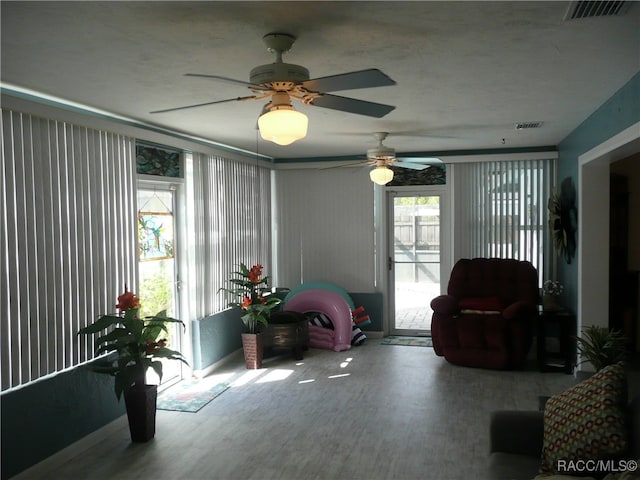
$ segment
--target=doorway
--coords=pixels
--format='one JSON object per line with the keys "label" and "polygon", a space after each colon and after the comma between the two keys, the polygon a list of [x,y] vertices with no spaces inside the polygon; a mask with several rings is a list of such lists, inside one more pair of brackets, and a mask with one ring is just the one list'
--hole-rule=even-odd
{"label": "doorway", "polygon": [[[178,250],[176,230],[176,186],[163,184],[145,184],[138,187],[138,218],[139,296],[141,300],[141,316],[154,315],[165,310],[167,316],[177,318],[179,310],[178,282],[178,264],[176,256]],[[167,386],[181,380],[183,376],[182,362],[163,360],[163,375],[160,383],[155,373],[150,370],[148,374],[148,382]],[[184,340],[183,330],[179,324],[168,324],[168,332],[163,332],[171,349],[181,351]]]}
{"label": "doorway", "polygon": [[577,305],[578,333],[586,326],[593,325],[608,327],[609,291],[609,255],[602,252],[608,250],[610,229],[609,180],[611,163],[640,152],[640,123],[636,123],[614,136],[581,155],[578,159],[578,182],[579,186],[577,267],[578,271]]}
{"label": "doorway", "polygon": [[430,301],[441,293],[442,245],[443,191],[435,186],[417,191],[388,191],[389,228],[388,253],[390,316],[390,334],[395,335],[430,336],[432,311]]}

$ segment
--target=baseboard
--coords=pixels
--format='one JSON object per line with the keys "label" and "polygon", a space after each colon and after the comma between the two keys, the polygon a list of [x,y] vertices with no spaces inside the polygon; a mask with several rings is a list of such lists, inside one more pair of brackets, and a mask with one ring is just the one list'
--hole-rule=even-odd
{"label": "baseboard", "polygon": [[372,338],[377,339],[384,338],[384,332],[382,331],[364,331],[363,329],[363,332],[366,336],[368,338]]}
{"label": "baseboard", "polygon": [[192,374],[196,379],[201,379],[211,374],[216,370],[229,363],[234,362],[243,361],[243,349],[241,348],[236,350],[223,358],[201,370],[194,370]]}
{"label": "baseboard", "polygon": [[[213,373],[218,369],[232,362],[243,362],[243,349],[240,348],[216,362],[201,370],[194,370],[192,374],[194,378],[201,379]],[[379,339],[384,338],[384,331],[362,331],[368,339]]]}

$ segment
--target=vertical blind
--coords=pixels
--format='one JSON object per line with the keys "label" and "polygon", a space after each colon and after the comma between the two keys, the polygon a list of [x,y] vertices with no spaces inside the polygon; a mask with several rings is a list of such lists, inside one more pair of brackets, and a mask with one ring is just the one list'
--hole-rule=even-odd
{"label": "vertical blind", "polygon": [[250,267],[255,264],[262,264],[266,275],[271,275],[271,181],[269,169],[256,165],[243,163],[215,156],[193,153],[194,224],[193,255],[195,293],[192,297],[195,318],[200,318],[225,309],[232,299],[218,290],[222,287],[229,287],[228,281],[233,271],[238,271],[241,262]]}
{"label": "vertical blind", "polygon": [[375,290],[375,280],[373,186],[366,172],[356,168],[314,170],[302,169],[280,170],[276,172],[275,197],[278,233],[274,243],[276,254],[279,286],[294,287],[304,282],[323,281],[335,283],[349,291],[356,292],[367,292]]}
{"label": "vertical blind", "polygon": [[1,127],[2,168],[0,172],[0,254],[0,382],[3,391],[94,358],[92,339],[75,335],[79,329],[94,321],[99,314],[111,312],[125,282],[135,290],[137,279],[134,142],[131,138],[3,109]]}
{"label": "vertical blind", "polygon": [[456,258],[488,257],[511,258],[530,261],[538,270],[540,281],[553,277],[555,264],[549,232],[547,204],[556,174],[556,162],[551,159],[487,162],[455,164],[454,171],[455,222],[454,233]]}

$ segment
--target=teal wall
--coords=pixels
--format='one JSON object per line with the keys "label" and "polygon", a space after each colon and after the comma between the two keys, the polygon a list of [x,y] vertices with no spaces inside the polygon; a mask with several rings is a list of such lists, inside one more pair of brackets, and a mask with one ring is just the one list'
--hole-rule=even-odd
{"label": "teal wall", "polygon": [[116,419],[125,413],[123,400],[118,402],[115,395],[112,376],[99,375],[84,368],[75,368],[35,382],[25,387],[4,394],[0,397],[1,407],[1,478],[6,479],[35,464]]}
{"label": "teal wall", "polygon": [[202,370],[212,365],[241,347],[241,336],[243,324],[240,318],[240,311],[237,309],[229,309],[222,312],[208,316],[200,320],[192,320],[193,370]]}
{"label": "teal wall", "polygon": [[[559,144],[558,149],[559,158],[558,185],[565,177],[572,177],[576,188],[579,189],[578,178],[578,157],[634,124],[640,120],[640,71],[635,76],[582,123]],[[578,297],[578,266],[575,260],[569,265],[559,259],[559,279],[565,286],[565,290],[562,301],[576,312]]]}
{"label": "teal wall", "polygon": [[361,330],[366,334],[367,331],[383,332],[383,300],[382,293],[375,292],[373,293],[353,293],[349,292],[356,308],[362,306],[365,310],[365,314],[369,315],[371,323],[372,324],[361,327]]}

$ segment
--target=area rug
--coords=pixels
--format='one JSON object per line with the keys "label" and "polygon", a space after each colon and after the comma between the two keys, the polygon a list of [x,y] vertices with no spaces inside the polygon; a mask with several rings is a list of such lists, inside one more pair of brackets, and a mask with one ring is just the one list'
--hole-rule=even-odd
{"label": "area rug", "polygon": [[417,337],[395,336],[388,336],[383,339],[381,343],[383,345],[396,345],[409,346],[428,347],[432,347],[432,341],[430,337]]}
{"label": "area rug", "polygon": [[212,384],[205,381],[197,381],[195,382],[183,382],[169,388],[158,395],[157,404],[157,409],[194,413],[198,411],[229,388],[229,385],[225,383]]}

